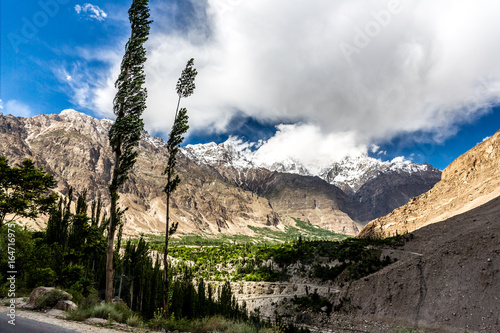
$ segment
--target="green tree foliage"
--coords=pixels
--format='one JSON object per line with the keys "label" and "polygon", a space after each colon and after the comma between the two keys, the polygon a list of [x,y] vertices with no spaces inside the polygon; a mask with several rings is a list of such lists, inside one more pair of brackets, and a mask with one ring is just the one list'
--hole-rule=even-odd
{"label": "green tree foliage", "polygon": [[121,71],[115,85],[118,90],[114,100],[114,112],[117,117],[109,132],[109,140],[114,156],[114,165],[111,182],[109,189],[111,200],[111,209],[108,233],[106,279],[106,302],[111,302],[113,294],[113,284],[114,270],[113,266],[114,250],[114,240],[116,229],[120,222],[120,218],[123,213],[118,207],[117,203],[119,198],[118,191],[127,179],[129,172],[135,163],[138,154],[135,148],[139,141],[144,125],[141,116],[146,107],[147,90],[143,86],[145,82],[144,65],[146,58],[146,52],[144,45],[149,35],[151,21],[148,4],[149,0],[134,0],[128,12],[131,25],[131,36],[125,47],[125,53],[121,65]]}
{"label": "green tree foliage", "polygon": [[57,206],[53,208],[49,217],[46,233],[47,244],[52,244],[57,242],[64,247],[67,243],[68,229],[70,222],[71,213],[70,211],[70,207],[73,195],[73,190],[71,187],[66,198],[60,198]]}
{"label": "green tree foliage", "polygon": [[33,162],[29,159],[25,159],[22,163],[12,167],[9,166],[6,156],[0,156],[0,229],[4,223],[8,215],[12,222],[18,217],[34,219],[38,217],[40,213],[48,213],[56,198],[54,194],[48,194],[49,190],[56,186],[56,183],[51,175],[43,171],[43,168],[36,168]]}
{"label": "green tree foliage", "polygon": [[175,222],[170,225],[170,198],[172,194],[176,189],[180,182],[180,177],[175,173],[176,158],[180,145],[184,139],[183,135],[189,130],[188,122],[187,109],[183,108],[179,110],[180,102],[181,98],[186,98],[193,94],[195,87],[195,79],[198,72],[193,68],[195,59],[191,58],[182,72],[176,86],[176,90],[179,97],[175,115],[174,124],[169,136],[167,144],[167,148],[169,156],[165,172],[167,176],[167,183],[164,190],[166,194],[166,228],[165,237],[164,260],[164,284],[163,299],[164,315],[167,319],[169,315],[169,303],[168,296],[169,292],[168,259],[168,253],[169,237],[174,234],[179,222]]}
{"label": "green tree foliage", "polygon": [[[104,288],[106,249],[106,239],[104,235],[105,223],[97,224],[92,224],[92,219],[86,215],[86,192],[79,195],[74,206],[75,210],[71,210],[72,189],[71,188],[66,199],[59,199],[59,204],[55,205],[51,210],[46,232],[32,232],[15,226],[16,244],[16,268],[18,272],[16,280],[16,286],[19,291],[30,289],[40,286],[59,286],[71,290],[76,298],[86,296],[95,288]],[[8,271],[8,259],[6,251],[1,251],[0,256],[0,268],[2,272]],[[0,247],[7,248],[7,228],[3,228],[0,234]],[[95,212],[94,217],[101,221],[105,220]],[[5,296],[0,285],[0,297]]]}
{"label": "green tree foliage", "polygon": [[[107,225],[107,220],[98,207],[102,207],[102,202],[100,198],[92,203],[92,217],[87,216],[87,191],[83,191],[77,198],[74,212],[70,211],[74,191],[70,188],[68,196],[59,200],[59,204],[52,209],[45,235],[45,243],[54,253],[48,257],[52,260],[46,264],[55,271],[57,278],[56,282],[66,287],[71,287],[77,283],[76,289],[87,292],[92,285],[102,285],[104,281],[104,267],[106,252],[106,239],[103,235]],[[44,245],[41,241],[39,246],[43,249]]]}

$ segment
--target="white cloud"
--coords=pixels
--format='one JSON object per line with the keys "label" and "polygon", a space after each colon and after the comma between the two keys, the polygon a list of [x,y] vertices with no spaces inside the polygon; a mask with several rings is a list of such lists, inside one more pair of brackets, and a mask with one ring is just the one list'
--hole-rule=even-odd
{"label": "white cloud", "polygon": [[91,18],[91,19],[95,19],[99,21],[104,21],[108,16],[108,14],[102,10],[99,6],[90,4],[91,3],[87,3],[82,6],[77,4],[74,8],[77,14],[84,14]]}
{"label": "white cloud", "polygon": [[5,113],[13,115],[19,117],[29,117],[33,115],[34,114],[31,109],[30,106],[22,102],[15,100],[8,100],[5,106]]}
{"label": "white cloud", "polygon": [[304,124],[296,124],[294,125],[281,125],[277,126],[278,131],[275,136],[262,143],[261,147],[255,152],[254,158],[258,164],[265,165],[271,165],[274,163],[289,159],[299,162],[312,170],[317,169],[317,171],[324,167],[329,166],[332,162],[339,161],[347,155],[356,156],[365,155],[368,148],[364,145],[356,145],[354,138],[356,136],[351,132],[323,133],[321,129],[317,126]]}
{"label": "white cloud", "polygon": [[[286,151],[293,155],[295,147],[309,146],[314,153],[299,149],[307,158],[318,159],[317,153],[328,154],[325,144],[313,140],[327,140],[332,147],[350,147],[355,151],[374,142],[386,140],[403,133],[420,131],[432,133],[427,139],[439,142],[456,133],[460,124],[472,121],[485,114],[491,105],[500,101],[500,44],[492,42],[500,38],[500,21],[496,15],[500,10],[500,2],[410,0],[402,2],[401,9],[384,18],[390,8],[388,0],[374,0],[367,2],[315,0],[304,2],[254,0],[233,2],[233,6],[220,6],[221,0],[208,0],[208,7],[194,6],[195,10],[205,11],[210,19],[209,32],[199,28],[180,33],[154,30],[147,45],[148,57],[146,68],[148,95],[148,108],[144,115],[148,130],[169,132],[176,104],[175,83],[187,60],[193,56],[198,70],[197,88],[193,96],[182,102],[189,112],[191,129],[201,131],[230,132],[229,121],[236,112],[242,112],[259,120],[278,122],[301,122],[308,125],[282,126],[276,136],[264,145],[271,155]],[[122,54],[119,55],[106,79],[100,80],[101,86],[93,92],[93,101],[102,115],[111,115],[114,86]],[[163,21],[166,12],[160,3],[151,9],[156,21]],[[359,52],[353,53],[348,62],[340,46],[346,44],[357,46]],[[365,40],[365,46],[359,47],[360,38]]]}
{"label": "white cloud", "polygon": [[5,108],[3,106],[3,102],[1,98],[0,101],[0,109],[1,109]]}
{"label": "white cloud", "polygon": [[374,154],[378,152],[380,148],[381,147],[375,144],[371,144],[373,145],[370,145],[369,150],[370,148],[370,152]]}

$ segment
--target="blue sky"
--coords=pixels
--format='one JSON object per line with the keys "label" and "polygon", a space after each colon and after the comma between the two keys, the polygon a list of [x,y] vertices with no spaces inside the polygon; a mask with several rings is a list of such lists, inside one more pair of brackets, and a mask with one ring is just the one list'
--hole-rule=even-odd
{"label": "blue sky", "polygon": [[[176,100],[175,83],[187,60],[193,56],[199,72],[196,94],[182,102],[188,108],[191,129],[185,143],[223,142],[232,135],[265,146],[271,160],[284,152],[306,164],[338,159],[347,154],[367,154],[387,161],[401,155],[420,163],[427,162],[442,169],[458,156],[500,129],[500,46],[493,42],[500,39],[500,23],[495,15],[500,9],[498,2],[443,1],[438,4],[430,0],[401,2],[374,0],[369,2],[312,0],[307,2],[248,0],[154,0],[150,2],[153,22],[150,39],[147,44],[148,60],[146,68],[149,107],[144,115],[147,130],[164,138],[170,129]],[[18,1],[1,1],[1,111],[23,117],[74,109],[99,118],[112,118],[113,86],[130,29],[127,14],[131,1],[98,0],[89,2],[64,0]]]}

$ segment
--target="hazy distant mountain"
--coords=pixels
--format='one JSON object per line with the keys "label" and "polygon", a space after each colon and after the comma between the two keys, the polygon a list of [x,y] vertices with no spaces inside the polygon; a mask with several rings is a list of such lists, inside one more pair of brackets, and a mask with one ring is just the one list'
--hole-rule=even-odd
{"label": "hazy distant mountain", "polygon": [[[348,160],[334,165],[320,174],[313,174],[304,166],[288,161],[266,168],[256,164],[248,153],[226,143],[187,146],[179,156],[179,172],[183,181],[173,199],[173,218],[180,222],[180,230],[186,232],[198,231],[252,234],[248,226],[270,226],[280,228],[298,218],[337,232],[354,235],[358,232],[355,221],[365,222],[388,212],[428,189],[439,179],[440,171],[427,165],[418,165],[406,162],[402,164],[383,162],[367,157]],[[90,200],[100,195],[107,201],[107,190],[112,164],[107,134],[111,121],[97,119],[76,111],[66,110],[60,114],[40,115],[29,118],[20,118],[0,115],[0,154],[6,154],[11,162],[18,162],[29,156],[58,179],[58,192],[65,194],[72,185],[78,193],[88,188]],[[162,190],[166,180],[162,174],[166,161],[167,154],[164,141],[144,132],[139,147],[140,155],[121,196],[121,204],[129,209],[126,215],[125,231],[131,234],[161,232],[164,228],[165,203]]]}

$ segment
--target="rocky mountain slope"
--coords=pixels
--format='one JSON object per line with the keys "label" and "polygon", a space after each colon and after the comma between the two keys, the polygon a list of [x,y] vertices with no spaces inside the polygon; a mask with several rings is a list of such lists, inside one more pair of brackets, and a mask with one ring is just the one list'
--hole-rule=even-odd
{"label": "rocky mountain slope", "polygon": [[[347,159],[344,164],[335,164],[322,175],[313,175],[304,167],[283,162],[281,173],[256,165],[245,151],[227,143],[187,146],[179,157],[179,172],[183,180],[173,199],[173,218],[180,222],[180,230],[186,232],[202,231],[212,233],[218,232],[252,234],[247,225],[283,228],[283,224],[294,224],[294,217],[340,233],[354,235],[359,232],[356,222],[365,222],[384,214],[431,187],[439,178],[441,172],[427,165],[382,162],[366,157],[355,162]],[[96,199],[99,195],[107,202],[108,195],[107,190],[112,164],[107,135],[111,120],[99,120],[73,110],[64,110],[61,114],[41,115],[29,118],[17,118],[9,115],[0,117],[0,154],[6,155],[12,164],[28,157],[54,175],[58,182],[57,192],[66,194],[70,186],[74,187],[77,193],[88,190],[89,199]],[[167,156],[165,142],[144,132],[139,147],[139,157],[121,196],[121,204],[129,209],[126,215],[125,231],[130,234],[160,232],[164,229],[165,209],[163,190],[165,179],[162,174]],[[303,168],[303,176],[292,171]],[[360,179],[355,179],[355,174],[361,174]],[[343,190],[333,184],[342,186]]]}
{"label": "rocky mountain slope", "polygon": [[485,204],[441,222],[428,225],[413,232],[413,238],[401,249],[383,254],[398,258],[397,262],[376,273],[355,282],[343,290],[338,299],[349,299],[354,316],[397,323],[404,325],[430,329],[437,332],[500,332],[500,283],[498,283],[500,275],[500,196]]}
{"label": "rocky mountain slope", "polygon": [[470,210],[500,196],[500,130],[497,133],[459,157],[443,171],[442,178],[431,190],[411,200],[405,205],[384,216],[373,221],[364,227],[360,235],[362,237],[383,237],[395,234],[409,232]]}
{"label": "rocky mountain slope", "polygon": [[[111,124],[108,120],[98,120],[75,111],[64,111],[59,115],[41,115],[30,118],[18,118],[10,116],[2,116],[0,120],[0,134],[1,154],[5,154],[11,162],[18,162],[27,157],[31,158],[53,175],[58,181],[57,191],[65,195],[71,185],[78,194],[88,188],[89,199],[95,199],[99,195],[108,203],[107,188],[112,164],[110,151],[107,139],[107,132]],[[210,232],[249,233],[247,225],[265,226],[274,213],[267,200],[227,183],[216,173],[207,168],[202,168],[181,155],[178,162],[181,176],[183,180],[173,199],[173,219],[179,221],[181,230],[185,232],[202,231]],[[121,195],[120,205],[129,208],[126,214],[125,231],[130,234],[147,233],[157,233],[164,230],[165,210],[164,195],[162,191],[166,181],[162,174],[167,157],[164,141],[151,137],[145,133],[139,145],[139,158]]]}

